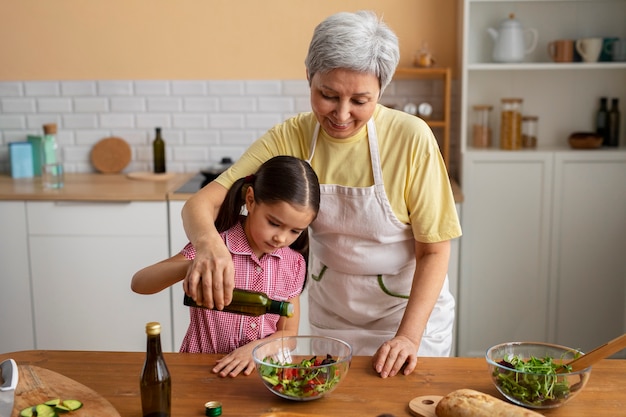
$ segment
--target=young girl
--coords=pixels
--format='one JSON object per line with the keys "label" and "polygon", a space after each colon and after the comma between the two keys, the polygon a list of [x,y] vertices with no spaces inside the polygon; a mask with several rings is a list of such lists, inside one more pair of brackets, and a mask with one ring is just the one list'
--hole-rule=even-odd
{"label": "young girl", "polygon": [[[308,248],[307,228],[317,215],[320,202],[320,190],[317,176],[308,163],[300,159],[288,156],[277,156],[264,163],[255,174],[238,180],[231,187],[215,221],[216,227],[232,255],[235,268],[235,287],[265,293],[271,298],[278,300],[287,300],[294,305],[294,315],[288,319],[274,314],[252,317],[221,311],[190,307],[190,323],[180,351],[202,353],[227,353],[225,357],[219,360],[212,371],[222,376],[236,376],[242,372],[248,376],[254,369],[251,351],[263,339],[297,335],[299,319],[299,296],[303,288],[306,272],[305,254]],[[195,249],[189,242],[179,254],[138,271],[132,278],[131,287],[133,291],[143,294],[152,294],[183,280],[195,254]],[[248,216],[241,215],[244,204]]]}

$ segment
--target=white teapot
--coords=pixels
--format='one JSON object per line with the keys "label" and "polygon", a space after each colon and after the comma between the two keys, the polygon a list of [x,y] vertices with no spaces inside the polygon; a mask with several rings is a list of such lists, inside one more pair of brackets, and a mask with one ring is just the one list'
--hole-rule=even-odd
{"label": "white teapot", "polygon": [[[525,56],[533,51],[536,47],[538,38],[538,34],[536,30],[531,28],[523,29],[521,23],[515,19],[514,14],[510,14],[508,18],[501,23],[499,31],[492,28],[487,28],[488,33],[493,39],[495,43],[493,51],[493,61],[498,62],[515,63],[522,62]],[[526,46],[526,35],[531,34],[530,45]]]}

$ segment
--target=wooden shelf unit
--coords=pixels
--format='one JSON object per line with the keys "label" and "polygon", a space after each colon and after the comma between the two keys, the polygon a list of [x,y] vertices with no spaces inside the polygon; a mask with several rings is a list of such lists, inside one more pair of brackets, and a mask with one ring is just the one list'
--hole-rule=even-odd
{"label": "wooden shelf unit", "polygon": [[443,136],[440,145],[443,158],[449,171],[450,168],[450,150],[451,100],[451,69],[448,67],[434,67],[430,68],[408,67],[398,67],[395,73],[394,79],[440,79],[443,83],[443,95],[442,99],[443,107],[443,119],[424,119],[431,128],[440,128],[443,132]]}

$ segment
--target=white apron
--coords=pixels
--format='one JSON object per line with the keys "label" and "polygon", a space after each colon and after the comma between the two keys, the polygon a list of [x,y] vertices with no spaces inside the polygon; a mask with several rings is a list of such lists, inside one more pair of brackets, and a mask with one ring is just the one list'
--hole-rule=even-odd
{"label": "white apron", "polygon": [[[385,192],[382,175],[375,124],[371,119],[367,124],[368,138],[374,183],[371,187],[350,187],[328,184],[321,184],[321,202],[318,216],[311,226],[308,288],[309,298],[309,317],[312,333],[339,338],[352,344],[354,355],[373,355],[382,343],[394,337],[406,307],[415,270],[414,238],[410,226],[399,221],[393,212]],[[417,355],[422,356],[450,356],[455,302],[449,290],[447,276],[441,292],[429,319]],[[313,157],[320,127],[318,123],[313,134],[309,163]]]}

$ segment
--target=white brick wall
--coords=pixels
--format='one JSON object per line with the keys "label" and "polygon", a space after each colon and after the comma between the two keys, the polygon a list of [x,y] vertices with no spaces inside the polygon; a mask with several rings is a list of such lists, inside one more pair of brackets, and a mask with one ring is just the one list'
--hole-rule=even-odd
{"label": "white brick wall", "polygon": [[[167,149],[167,168],[173,172],[195,172],[226,156],[237,159],[250,143],[275,124],[297,113],[310,110],[308,84],[303,80],[226,81],[212,80],[95,80],[91,81],[30,81],[0,82],[0,172],[9,173],[8,142],[25,141],[28,134],[41,135],[43,123],[58,123],[58,140],[67,172],[93,172],[89,157],[93,145],[107,136],[118,136],[126,140],[132,148],[132,161],[125,171],[147,171],[151,169],[152,154],[151,147],[155,127],[162,127]],[[381,101],[385,104],[394,104],[400,107],[410,101],[417,103],[428,100],[435,108],[435,112],[440,111],[440,86],[428,81],[400,80],[392,82]],[[453,144],[457,134],[453,127]]]}

